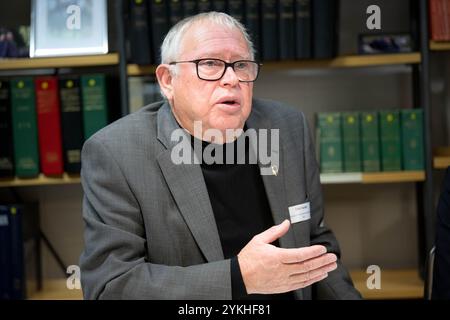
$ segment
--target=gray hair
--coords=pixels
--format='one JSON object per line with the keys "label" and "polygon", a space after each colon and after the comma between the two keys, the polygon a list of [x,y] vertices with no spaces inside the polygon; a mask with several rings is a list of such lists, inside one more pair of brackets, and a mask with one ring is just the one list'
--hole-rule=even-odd
{"label": "gray hair", "polygon": [[245,27],[237,20],[226,13],[213,11],[201,13],[184,19],[173,26],[167,34],[161,46],[161,61],[164,65],[177,60],[180,50],[181,43],[186,31],[193,25],[200,22],[206,21],[214,23],[218,25],[226,27],[230,29],[236,29],[241,32],[248,46],[250,55],[250,59],[254,60],[255,52],[254,47],[249,35],[247,32]]}

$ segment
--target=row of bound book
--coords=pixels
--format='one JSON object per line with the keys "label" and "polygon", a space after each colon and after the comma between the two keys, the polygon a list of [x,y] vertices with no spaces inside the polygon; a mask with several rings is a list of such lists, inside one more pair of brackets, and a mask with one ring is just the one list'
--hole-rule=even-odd
{"label": "row of bound book", "polygon": [[450,0],[429,0],[430,35],[431,40],[438,41],[450,41]]}
{"label": "row of bound book", "polygon": [[0,300],[12,300],[24,299],[30,296],[42,287],[42,281],[40,251],[40,234],[38,204],[0,204]]}
{"label": "row of bound book", "polygon": [[108,112],[105,74],[93,74],[91,75],[55,77],[57,76],[19,77],[8,80],[0,80],[0,177],[35,177],[41,172],[46,175],[60,175],[65,172],[72,173],[79,173],[81,166],[81,149],[85,140],[108,123]]}
{"label": "row of bound book", "polygon": [[423,112],[421,109],[408,109],[408,110],[357,112],[317,113],[317,128],[318,156],[322,173],[357,172],[398,171],[405,170],[424,170]]}
{"label": "row of bound book", "polygon": [[225,12],[236,18],[245,25],[254,43],[259,61],[321,58],[331,58],[335,56],[337,47],[336,32],[338,5],[339,0],[194,0],[129,0],[128,29],[127,35],[129,51],[129,62],[143,65],[160,63],[160,56],[159,49],[163,39],[171,27],[182,19],[200,12],[214,11]]}

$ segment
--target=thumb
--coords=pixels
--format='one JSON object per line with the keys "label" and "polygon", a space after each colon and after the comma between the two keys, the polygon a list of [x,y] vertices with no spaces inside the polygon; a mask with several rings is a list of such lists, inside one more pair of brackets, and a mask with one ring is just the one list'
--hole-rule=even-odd
{"label": "thumb", "polygon": [[264,243],[265,243],[269,244],[283,236],[285,234],[286,234],[289,229],[290,225],[290,221],[287,219],[280,224],[272,227],[257,235],[258,239]]}

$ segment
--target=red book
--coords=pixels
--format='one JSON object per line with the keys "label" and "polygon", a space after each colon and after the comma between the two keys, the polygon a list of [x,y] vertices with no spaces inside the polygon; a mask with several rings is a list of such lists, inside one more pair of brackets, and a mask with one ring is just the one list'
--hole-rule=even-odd
{"label": "red book", "polygon": [[39,145],[41,169],[43,174],[48,175],[59,175],[63,173],[62,140],[61,132],[60,109],[58,83],[57,77],[35,77],[36,99]]}

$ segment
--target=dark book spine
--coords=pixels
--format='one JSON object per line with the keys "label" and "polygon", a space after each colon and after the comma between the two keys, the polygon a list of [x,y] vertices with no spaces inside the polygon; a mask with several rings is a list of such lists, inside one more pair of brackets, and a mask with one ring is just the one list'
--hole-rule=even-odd
{"label": "dark book spine", "polygon": [[279,16],[278,22],[279,24],[279,33],[278,42],[280,53],[280,59],[287,60],[295,58],[295,36],[294,29],[295,31],[294,14],[294,0],[278,0]]}
{"label": "dark book spine", "polygon": [[129,36],[130,42],[130,62],[142,65],[151,64],[152,58],[151,54],[150,37],[148,22],[148,10],[146,1],[132,0],[130,2]]}
{"label": "dark book spine", "polygon": [[318,123],[317,128],[319,129],[320,153],[320,169],[322,173],[332,173],[343,172],[343,163],[342,140],[342,118],[341,114],[336,112],[337,113],[319,113],[317,117]]}
{"label": "dark book spine", "polygon": [[30,204],[20,204],[7,206],[8,210],[8,215],[10,226],[10,241],[11,255],[10,264],[11,270],[10,274],[11,284],[11,299],[17,300],[21,299],[25,299],[37,291],[41,284],[42,277],[40,265],[39,246],[40,237],[39,214],[37,202]]}
{"label": "dark book spine", "polygon": [[402,154],[400,124],[400,115],[398,111],[380,111],[379,115],[380,125],[380,133],[381,155],[381,165],[383,171],[400,171],[402,168],[402,160],[401,156]]}
{"label": "dark book spine", "polygon": [[9,82],[5,80],[0,80],[0,177],[10,177],[14,176],[13,155],[14,150],[13,147],[12,122],[11,106],[10,95],[10,91]]}
{"label": "dark book spine", "polygon": [[277,0],[265,0],[261,2],[261,18],[262,50],[262,57],[264,61],[273,60],[277,60],[279,57],[279,49],[277,44],[278,30],[278,24],[277,20],[278,16],[277,11]]}
{"label": "dark book spine", "polygon": [[169,22],[170,26],[173,26],[181,20],[182,20],[184,16],[183,9],[183,4],[181,0],[170,0],[169,5]]}
{"label": "dark book spine", "polygon": [[340,1],[334,0],[312,0],[313,8],[313,54],[314,58],[319,59],[333,58],[336,54],[337,40],[336,42],[337,34],[336,36],[338,3]]}
{"label": "dark book spine", "polygon": [[227,8],[228,10],[228,14],[233,17],[240,22],[243,23],[245,18],[244,15],[244,1],[242,0],[228,0]]}
{"label": "dark book spine", "polygon": [[219,12],[227,12],[227,0],[212,0],[212,10]]}
{"label": "dark book spine", "polygon": [[185,17],[187,17],[192,16],[198,13],[197,0],[184,0],[183,3],[184,18]]}
{"label": "dark book spine", "polygon": [[197,0],[198,11],[199,13],[204,12],[208,12],[212,10],[212,5],[211,0]]}
{"label": "dark book spine", "polygon": [[81,76],[82,99],[83,117],[84,139],[86,140],[96,132],[108,124],[108,107],[106,93],[106,78],[104,74],[94,74],[92,75],[85,75]]}
{"label": "dark book spine", "polygon": [[81,168],[81,149],[84,141],[83,136],[82,108],[81,99],[81,89],[79,77],[67,77],[59,80],[61,108],[61,116],[62,132],[64,156],[64,167],[66,172],[71,173],[79,173]]}
{"label": "dark book spine", "polygon": [[11,230],[11,274],[12,286],[11,299],[16,300],[21,300],[26,298],[25,277],[25,272],[23,250],[23,242],[22,215],[23,213],[21,208],[17,206],[9,206],[9,215]]}
{"label": "dark book spine", "polygon": [[16,176],[21,177],[33,177],[39,175],[39,151],[38,147],[36,109],[35,100],[35,90],[32,77],[22,77],[11,80],[11,97],[13,132],[15,171]]}
{"label": "dark book spine", "polygon": [[4,205],[0,205],[0,300],[10,300],[12,297],[12,286],[11,261],[11,231],[9,213],[9,207]]}
{"label": "dark book spine", "polygon": [[165,36],[169,30],[168,5],[168,0],[150,0],[150,17],[152,33],[153,62],[158,65],[161,61],[160,52],[160,48]]}
{"label": "dark book spine", "polygon": [[260,36],[260,14],[259,10],[260,4],[260,0],[245,0],[245,25],[252,41],[254,46],[255,52],[255,59],[260,60],[261,51]]}
{"label": "dark book spine", "polygon": [[364,112],[360,114],[361,120],[361,142],[363,169],[364,172],[377,172],[381,170],[380,149],[379,123],[378,116],[378,112]]}
{"label": "dark book spine", "polygon": [[423,170],[425,165],[424,160],[424,150],[423,127],[423,110],[419,109],[413,109],[409,110],[401,110],[402,149],[403,157],[403,170]]}
{"label": "dark book spine", "polygon": [[345,172],[362,172],[361,161],[361,142],[360,138],[361,134],[360,129],[360,118],[358,112],[342,112],[342,129],[343,147],[344,169]]}
{"label": "dark book spine", "polygon": [[311,52],[311,11],[310,0],[295,0],[295,16],[296,52],[296,59],[310,59],[312,55]]}

